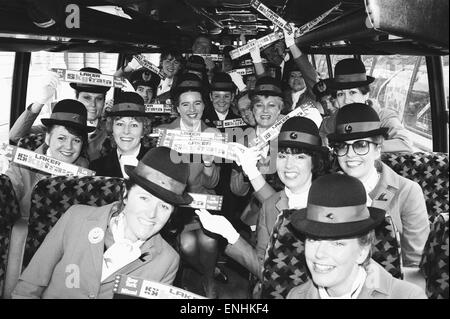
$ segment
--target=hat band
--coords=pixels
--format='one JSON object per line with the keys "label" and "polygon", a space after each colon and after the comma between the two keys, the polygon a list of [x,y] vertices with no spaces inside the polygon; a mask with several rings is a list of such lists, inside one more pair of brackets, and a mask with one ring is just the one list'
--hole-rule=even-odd
{"label": "hat band", "polygon": [[204,70],[205,68],[205,66],[201,64],[189,63],[186,65],[186,69],[191,70]]}
{"label": "hat band", "polygon": [[220,91],[220,89],[225,89],[232,90],[233,88],[233,84],[228,82],[216,82],[212,84],[212,86],[211,91],[216,90]]}
{"label": "hat band", "polygon": [[145,107],[142,105],[137,104],[133,103],[121,103],[113,105],[113,106],[110,112],[110,113],[121,112],[129,112],[131,111],[145,113]]}
{"label": "hat band", "polygon": [[178,88],[188,88],[192,87],[199,88],[201,87],[201,83],[199,81],[195,81],[188,80],[181,82],[178,86]]}
{"label": "hat band", "polygon": [[81,125],[86,126],[86,121],[87,119],[81,115],[77,113],[57,112],[55,112],[51,114],[50,119],[55,120],[72,122]]}
{"label": "hat band", "polygon": [[319,136],[317,136],[306,133],[294,131],[282,131],[278,136],[278,140],[279,142],[284,141],[292,141],[319,146],[321,145],[321,140]]}
{"label": "hat band", "polygon": [[320,206],[312,204],[308,204],[307,209],[307,219],[310,220],[323,223],[347,223],[360,221],[365,220],[370,218],[370,213],[365,204],[354,206],[336,207],[332,207]]}
{"label": "hat band", "polygon": [[260,84],[262,85],[258,85],[255,89],[255,91],[273,91],[280,94],[282,93],[280,88],[274,85],[270,84]]}
{"label": "hat band", "polygon": [[355,133],[366,132],[379,129],[381,123],[378,121],[374,121],[370,122],[356,122],[341,124],[337,126],[336,131],[339,134],[346,134]]}
{"label": "hat band", "polygon": [[367,77],[365,73],[355,73],[353,74],[348,74],[336,75],[335,78],[336,82],[356,82],[367,81]]}
{"label": "hat band", "polygon": [[141,177],[146,179],[164,189],[174,193],[178,195],[182,195],[186,185],[166,175],[165,174],[146,165],[141,162],[140,161],[135,169],[135,173]]}

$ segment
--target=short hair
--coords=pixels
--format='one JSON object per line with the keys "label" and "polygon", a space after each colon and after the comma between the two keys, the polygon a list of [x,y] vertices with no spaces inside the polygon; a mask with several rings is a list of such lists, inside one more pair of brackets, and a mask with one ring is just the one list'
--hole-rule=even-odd
{"label": "short hair", "polygon": [[325,154],[319,151],[316,151],[301,147],[282,146],[278,148],[278,153],[297,154],[305,154],[311,156],[312,164],[312,169],[311,171],[313,180],[320,176],[325,175],[328,167],[327,163],[328,159]]}
{"label": "short hair", "polygon": [[[357,89],[362,93],[360,94],[365,95],[370,92],[370,87],[369,85],[365,85],[363,86],[355,88]],[[333,90],[331,94],[333,98],[337,98],[337,91],[340,89],[335,89],[337,90]]]}
{"label": "short hair", "polygon": [[88,140],[88,136],[87,132],[71,127],[59,124],[53,124],[45,127],[46,133],[50,134],[56,126],[62,126],[71,134],[81,139],[82,141],[82,148],[80,154],[84,154],[87,147]]}
{"label": "short hair", "polygon": [[182,58],[182,56],[180,52],[175,48],[168,47],[161,50],[160,61],[160,65],[162,65],[162,61],[167,59],[170,55],[171,56],[176,60],[180,62],[181,62]]}
{"label": "short hair", "polygon": [[[116,116],[112,117],[107,117],[106,120],[106,130],[108,134],[111,138],[110,140],[111,144],[112,147],[116,147],[117,145],[114,139],[113,137],[112,139],[113,125],[115,120],[122,118],[122,116]],[[143,123],[143,136],[144,138],[148,136],[151,133],[152,129],[151,123],[151,119],[147,117],[131,117],[133,118],[137,121],[141,123]]]}
{"label": "short hair", "polygon": [[363,267],[367,267],[369,265],[371,257],[372,257],[372,251],[371,247],[375,241],[375,232],[376,231],[372,230],[367,233],[361,236],[357,237],[358,244],[363,248],[367,247],[368,246],[369,248],[369,252],[365,260],[363,261],[362,265]]}
{"label": "short hair", "polygon": [[284,106],[284,101],[282,97],[270,95],[255,95],[253,96],[252,96],[250,100],[251,100],[251,108],[253,111],[254,106],[259,100],[262,97],[266,98],[273,97],[280,101],[280,111],[283,110]]}

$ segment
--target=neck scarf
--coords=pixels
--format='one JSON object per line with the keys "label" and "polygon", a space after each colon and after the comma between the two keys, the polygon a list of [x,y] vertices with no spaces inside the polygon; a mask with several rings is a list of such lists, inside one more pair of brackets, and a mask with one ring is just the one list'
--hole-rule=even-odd
{"label": "neck scarf", "polygon": [[113,235],[114,240],[114,244],[112,245],[104,252],[102,266],[102,273],[101,280],[102,282],[115,272],[137,259],[141,254],[140,246],[145,242],[142,240],[138,240],[133,242],[125,237],[126,222],[124,212],[121,212],[119,215],[111,218],[109,226]]}
{"label": "neck scarf", "polygon": [[185,125],[185,124],[181,118],[180,121],[180,128],[182,131],[199,132],[201,131],[201,120],[195,121],[193,126]]}
{"label": "neck scarf", "polygon": [[349,293],[343,295],[338,297],[333,297],[329,295],[327,290],[323,287],[319,287],[318,289],[319,295],[321,299],[357,299],[357,298],[360,293],[365,282],[367,276],[366,272],[362,266],[358,266],[358,272],[354,281],[351,289]]}
{"label": "neck scarf", "polygon": [[124,167],[125,165],[136,166],[138,165],[138,161],[137,157],[139,153],[141,148],[141,144],[139,144],[137,149],[130,154],[128,155],[123,155],[117,147],[117,153],[121,170],[122,174],[124,178],[128,178],[128,176],[125,171]]}
{"label": "neck scarf", "polygon": [[369,206],[372,204],[372,200],[369,194],[376,186],[378,183],[380,176],[378,172],[375,167],[373,167],[367,176],[362,180],[361,181],[363,184],[365,188],[367,195],[367,206]]}
{"label": "neck scarf", "polygon": [[286,187],[284,188],[287,198],[288,196],[288,205],[289,209],[296,209],[305,208],[307,205],[307,201],[309,190],[311,185],[311,181],[309,181],[308,186],[303,189],[301,193],[294,193],[291,191]]}

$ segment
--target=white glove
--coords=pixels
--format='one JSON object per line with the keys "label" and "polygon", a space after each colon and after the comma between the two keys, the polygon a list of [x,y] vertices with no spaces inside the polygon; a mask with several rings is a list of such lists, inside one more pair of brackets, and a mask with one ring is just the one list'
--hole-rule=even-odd
{"label": "white glove", "polygon": [[235,84],[239,91],[244,91],[246,88],[246,84],[244,83],[242,75],[235,71],[230,71],[229,74],[234,84]]}
{"label": "white glove", "polygon": [[295,45],[295,34],[294,29],[295,29],[294,25],[291,24],[292,32],[287,31],[284,27],[283,29],[284,37],[287,49],[288,48],[292,46]]}
{"label": "white glove", "polygon": [[250,49],[249,47],[251,57],[254,64],[259,63],[263,62],[262,61],[260,53],[260,49],[257,40],[253,39],[248,42],[249,45],[250,43]]}
{"label": "white glove", "polygon": [[131,68],[132,70],[136,70],[140,68],[141,68],[141,64],[139,63],[135,57],[133,57],[133,58],[127,65],[127,67]]}
{"label": "white glove", "polygon": [[208,211],[204,209],[196,210],[194,211],[199,217],[202,224],[205,229],[209,231],[220,235],[226,239],[230,244],[235,244],[241,235],[236,231],[232,225],[224,216],[218,215],[211,215]]}
{"label": "white glove", "polygon": [[262,158],[261,151],[260,151],[255,148],[247,148],[241,144],[235,143],[229,143],[234,145],[234,150],[236,154],[237,158],[237,164],[241,166],[245,174],[248,176],[249,180],[252,180],[263,174],[258,170],[257,165],[258,161]]}
{"label": "white glove", "polygon": [[58,75],[54,72],[49,71],[44,75],[40,81],[42,84],[37,91],[34,100],[35,103],[40,104],[45,104],[49,103],[54,95],[55,95],[57,87],[59,84],[59,80]]}

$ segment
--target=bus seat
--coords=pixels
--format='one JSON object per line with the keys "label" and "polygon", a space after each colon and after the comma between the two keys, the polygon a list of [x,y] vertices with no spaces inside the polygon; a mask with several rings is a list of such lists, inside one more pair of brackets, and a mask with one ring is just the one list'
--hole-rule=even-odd
{"label": "bus seat", "polygon": [[4,294],[4,286],[6,273],[9,246],[10,244],[10,237],[14,223],[20,218],[20,211],[18,202],[10,180],[8,176],[0,173],[0,299]]}
{"label": "bus seat", "polygon": [[34,254],[50,230],[54,225],[62,214],[71,206],[77,204],[82,204],[94,206],[103,206],[118,200],[123,190],[124,185],[123,178],[94,176],[95,177],[71,177],[59,176],[43,179],[37,183],[32,192],[28,234],[25,249],[23,266],[26,267]]}
{"label": "bus seat", "polygon": [[34,151],[35,150],[41,145],[45,142],[45,133],[39,133],[35,134],[33,133],[25,136],[19,139],[17,146],[26,149]]}
{"label": "bus seat", "polygon": [[449,267],[448,263],[449,253],[449,214],[448,213],[442,213],[437,216],[431,226],[431,229],[429,237],[425,246],[420,265],[420,269],[426,280],[426,292],[428,297],[434,299],[449,299]]}
{"label": "bus seat", "polygon": [[441,213],[449,211],[449,165],[448,154],[444,153],[432,152],[425,153],[419,152],[417,153],[383,153],[381,159],[385,163],[393,169],[398,174],[414,181],[420,185],[423,191],[429,216],[430,223]]}

